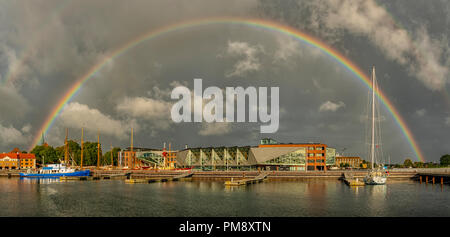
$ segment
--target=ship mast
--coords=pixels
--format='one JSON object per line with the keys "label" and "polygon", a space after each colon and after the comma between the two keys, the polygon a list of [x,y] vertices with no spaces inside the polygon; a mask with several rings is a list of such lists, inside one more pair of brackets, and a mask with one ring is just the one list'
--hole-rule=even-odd
{"label": "ship mast", "polygon": [[131,154],[132,169],[136,168],[135,167],[135,161],[133,151],[133,126],[131,129],[131,145],[130,149],[131,153],[130,156]]}
{"label": "ship mast", "polygon": [[100,161],[100,151],[101,147],[99,137],[99,130],[98,132],[98,137],[97,152],[97,169],[99,169]]}
{"label": "ship mast", "polygon": [[111,144],[111,168],[114,168],[113,157],[113,147]]}
{"label": "ship mast", "polygon": [[375,139],[374,141],[375,137],[375,101],[375,79],[375,66],[373,66],[372,71],[372,125],[371,148],[371,162],[372,160],[371,168],[373,171],[374,167],[374,163],[375,147],[375,143],[374,145]]}
{"label": "ship mast", "polygon": [[65,165],[68,166],[68,128],[66,128],[65,146],[65,150],[64,159]]}
{"label": "ship mast", "polygon": [[80,169],[83,169],[83,152],[84,154],[83,150],[84,152],[83,147],[84,147],[83,140],[83,129],[82,127],[81,134],[81,158],[80,165]]}

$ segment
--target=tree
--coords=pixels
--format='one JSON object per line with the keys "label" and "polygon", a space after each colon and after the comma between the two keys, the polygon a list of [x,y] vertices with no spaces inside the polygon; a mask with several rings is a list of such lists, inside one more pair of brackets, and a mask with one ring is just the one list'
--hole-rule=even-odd
{"label": "tree", "polygon": [[57,163],[59,162],[60,154],[51,146],[37,146],[33,148],[33,150],[29,153],[35,154],[36,158],[36,162],[42,164],[45,162],[46,164]]}
{"label": "tree", "polygon": [[[107,151],[103,156],[103,160],[102,165],[111,165],[111,151]],[[117,166],[118,158],[118,152],[122,149],[118,147],[114,147],[112,150],[114,163],[114,166]]]}
{"label": "tree", "polygon": [[413,161],[412,163],[411,159],[407,158],[406,160],[405,158],[404,165],[405,168],[413,167]]}
{"label": "tree", "polygon": [[422,162],[414,162],[413,167],[416,168],[421,168],[425,167],[425,164]]}
{"label": "tree", "polygon": [[440,165],[443,166],[449,166],[450,164],[450,154],[446,154],[446,155],[441,156],[440,161]]}
{"label": "tree", "polygon": [[[45,156],[45,164],[58,163],[64,159],[65,151],[65,145],[55,148],[48,146],[37,146],[30,152],[36,155],[37,161],[42,164],[43,159]],[[93,166],[97,164],[97,142],[84,142],[84,147],[83,166]],[[79,165],[81,160],[81,146],[76,142],[72,140],[68,140],[68,146],[69,156],[73,157],[76,164]],[[100,150],[100,156],[102,153]]]}

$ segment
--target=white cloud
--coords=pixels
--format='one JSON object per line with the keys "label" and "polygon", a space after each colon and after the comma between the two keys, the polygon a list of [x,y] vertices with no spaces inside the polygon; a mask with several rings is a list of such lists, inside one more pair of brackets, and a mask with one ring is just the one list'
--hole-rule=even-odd
{"label": "white cloud", "polygon": [[274,54],[274,60],[277,61],[286,61],[290,58],[296,55],[300,55],[301,51],[299,46],[299,42],[289,37],[278,36],[276,39],[277,39],[278,48],[277,49]]}
{"label": "white cloud", "polygon": [[426,114],[426,110],[424,109],[420,109],[416,111],[415,114],[420,117],[422,117]]}
{"label": "white cloud", "polygon": [[119,112],[132,117],[149,121],[153,122],[156,127],[160,129],[166,129],[170,128],[171,121],[170,115],[170,111],[172,104],[168,102],[161,100],[143,97],[126,97],[116,106],[116,110]]}
{"label": "white cloud", "polygon": [[29,133],[32,127],[30,124],[26,124],[26,125],[22,127],[21,131],[24,133]]}
{"label": "white cloud", "polygon": [[128,122],[113,119],[108,115],[103,114],[99,110],[90,108],[86,105],[77,103],[78,102],[73,102],[65,106],[58,119],[61,126],[71,128],[77,128],[81,129],[83,127],[87,131],[95,132],[100,131],[100,133],[114,136],[120,139],[125,139],[129,136],[125,135],[131,130],[132,125]]}
{"label": "white cloud", "polygon": [[135,97],[131,98],[126,96],[123,101],[118,104],[116,108],[119,112],[126,113],[134,117],[148,119],[157,119],[168,118],[169,113],[170,111],[171,103],[160,100],[156,100],[151,98],[141,97]]}
{"label": "white cloud", "polygon": [[226,74],[226,77],[239,76],[243,76],[250,72],[258,71],[261,67],[260,59],[256,56],[260,53],[264,51],[263,47],[259,45],[255,46],[251,46],[246,42],[240,42],[236,41],[234,42],[228,42],[227,53],[232,56],[237,57],[241,57],[241,59],[236,62],[233,67],[232,71]]}
{"label": "white cloud", "polygon": [[222,135],[227,134],[231,132],[231,124],[227,122],[220,122],[208,123],[204,122],[206,123],[202,123],[202,128],[199,132],[198,134],[204,136],[218,135]]}
{"label": "white cloud", "polygon": [[407,67],[410,73],[418,79],[423,82],[426,87],[433,90],[438,90],[444,88],[448,78],[448,62],[441,62],[441,58],[445,58],[445,52],[450,50],[448,45],[445,40],[440,41],[435,39],[431,39],[424,27],[410,34],[404,29],[397,26],[387,11],[373,0],[320,0],[312,3],[313,9],[312,19],[316,21],[318,29],[326,28],[331,32],[338,34],[338,30],[345,30],[354,34],[365,36],[384,53],[386,57]]}
{"label": "white cloud", "polygon": [[4,126],[0,123],[0,145],[5,146],[18,145],[22,145],[27,143],[29,139],[28,132],[22,132],[19,130],[10,125],[11,126]]}
{"label": "white cloud", "polygon": [[335,112],[336,111],[340,108],[345,106],[344,102],[340,101],[336,103],[330,101],[326,101],[326,102],[322,104],[319,108],[319,110],[320,112],[329,111]]}

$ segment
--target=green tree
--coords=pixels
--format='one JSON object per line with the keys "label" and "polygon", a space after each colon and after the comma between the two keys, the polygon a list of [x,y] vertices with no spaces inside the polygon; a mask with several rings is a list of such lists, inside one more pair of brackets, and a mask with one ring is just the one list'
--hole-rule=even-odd
{"label": "green tree", "polygon": [[35,154],[36,158],[36,162],[42,164],[45,162],[45,164],[49,164],[58,163],[60,157],[58,153],[52,146],[48,146],[48,145],[45,146],[41,145],[43,146],[38,146],[34,147],[32,151],[29,153]]}
{"label": "green tree", "polygon": [[[45,158],[45,164],[58,163],[64,159],[65,151],[65,145],[55,148],[48,146],[37,146],[30,152],[36,155],[37,162],[43,164],[43,158]],[[97,142],[89,142],[84,142],[84,147],[83,166],[93,166],[97,165]],[[69,160],[73,159],[76,165],[80,165],[81,161],[81,146],[76,142],[72,140],[68,140],[68,146]],[[100,154],[102,157],[102,153],[100,150]]]}
{"label": "green tree", "polygon": [[[103,160],[102,165],[111,165],[111,151],[107,151],[103,156]],[[114,147],[112,150],[113,156],[114,166],[117,166],[118,156],[118,152],[122,149],[118,147]]]}
{"label": "green tree", "polygon": [[448,154],[441,156],[440,161],[440,165],[443,166],[449,166],[450,164],[450,155]]}
{"label": "green tree", "polygon": [[[68,156],[69,162],[70,164],[73,159],[77,165],[80,164],[80,159],[81,149],[80,145],[76,142],[72,140],[68,140],[68,152],[69,158]],[[65,154],[65,153],[65,145],[56,148],[56,149],[61,155],[63,161]]]}
{"label": "green tree", "polygon": [[414,168],[421,168],[425,167],[425,164],[422,162],[414,162],[413,165]]}
{"label": "green tree", "polygon": [[413,167],[413,161],[412,163],[411,159],[407,158],[406,160],[405,158],[404,164],[403,164],[405,168]]}
{"label": "green tree", "polygon": [[[86,141],[88,142],[84,142],[83,151],[84,149],[83,162],[83,166],[96,166],[97,164],[97,142],[90,142]],[[79,160],[76,164],[80,164],[81,158],[81,156]],[[102,153],[100,150],[100,155],[101,157]],[[80,151],[80,156],[81,154],[81,149]]]}

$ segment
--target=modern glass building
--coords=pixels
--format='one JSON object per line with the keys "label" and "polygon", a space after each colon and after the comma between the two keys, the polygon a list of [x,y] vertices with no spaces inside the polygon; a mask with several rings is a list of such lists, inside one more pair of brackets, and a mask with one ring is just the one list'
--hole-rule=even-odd
{"label": "modern glass building", "polygon": [[205,170],[278,170],[290,171],[313,170],[326,170],[326,166],[330,164],[334,165],[335,155],[335,149],[326,147],[327,145],[319,143],[291,143],[287,144],[279,143],[272,139],[268,138],[261,140],[259,146],[225,147],[207,147],[187,148],[177,153],[177,166],[181,167]]}

